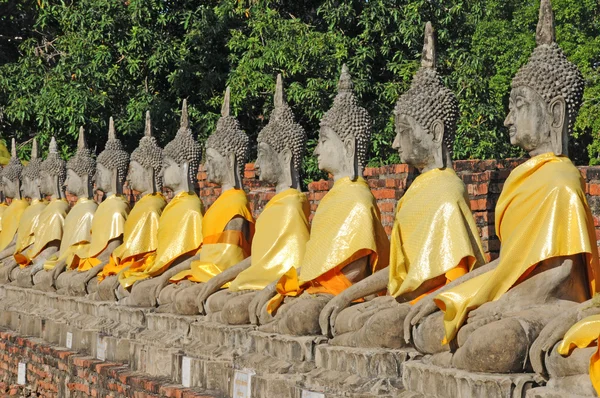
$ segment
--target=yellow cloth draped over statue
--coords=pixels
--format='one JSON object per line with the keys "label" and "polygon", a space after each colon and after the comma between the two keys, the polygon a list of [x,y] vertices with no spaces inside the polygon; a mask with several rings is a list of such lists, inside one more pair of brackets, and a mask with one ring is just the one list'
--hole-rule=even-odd
{"label": "yellow cloth draped over statue", "polygon": [[269,304],[269,312],[274,311],[282,301],[282,296],[298,296],[305,290],[309,293],[328,293],[336,295],[352,285],[342,272],[343,267],[367,255],[372,272],[387,266],[389,261],[389,241],[380,220],[380,211],[366,181],[360,177],[354,182],[347,176],[336,181],[331,189],[321,200],[313,218],[310,236],[306,249],[299,277],[295,268],[290,269],[280,280],[277,285],[278,294]]}
{"label": "yellow cloth draped over statue", "polygon": [[98,206],[94,200],[86,198],[79,198],[64,220],[63,231],[60,248],[58,254],[52,257],[44,263],[44,269],[48,271],[54,269],[57,264],[62,261],[66,261],[67,269],[70,269],[73,263],[75,251],[80,247],[87,244],[91,241],[91,231],[93,218]]}
{"label": "yellow cloth draped over statue", "polygon": [[310,207],[306,195],[295,189],[291,188],[277,194],[269,201],[256,221],[256,231],[252,243],[252,252],[251,266],[239,274],[231,283],[229,290],[233,291],[250,290],[261,290],[274,281],[278,280],[291,269],[300,267],[310,234],[309,218],[310,214]]}
{"label": "yellow cloth draped over statue", "polygon": [[8,207],[9,206],[5,203],[0,203],[0,231],[1,233],[2,223],[2,218],[4,213]]}
{"label": "yellow cloth draped over statue", "polygon": [[170,201],[164,209],[159,221],[158,234],[158,244],[155,256],[143,262],[125,269],[119,275],[119,281],[124,288],[130,288],[136,281],[159,275],[165,271],[177,258],[185,254],[195,254],[201,246],[203,237],[202,231],[203,211],[203,206],[201,201],[195,193],[181,192]]}
{"label": "yellow cloth draped over statue", "polygon": [[129,203],[125,197],[121,195],[113,194],[104,200],[98,207],[95,213],[91,229],[91,241],[87,244],[80,245],[74,252],[76,258],[72,268],[76,268],[80,272],[86,271],[101,263],[97,256],[102,253],[108,245],[110,241],[119,237],[123,234],[125,222],[129,213],[130,209]]}
{"label": "yellow cloth draped over statue", "polygon": [[[557,349],[558,353],[564,356],[570,355],[573,349],[578,348],[582,349],[594,345],[598,346],[598,340],[600,336],[600,315],[593,315],[583,319],[571,327],[567,332]],[[600,395],[600,346],[590,358],[590,362],[589,373],[592,384],[598,395]]]}
{"label": "yellow cloth draped over statue", "polygon": [[28,250],[15,254],[14,258],[21,267],[23,268],[30,264],[34,258],[40,254],[46,247],[49,243],[56,240],[60,241],[63,236],[63,227],[65,219],[69,210],[69,203],[64,199],[54,199],[45,207],[39,217],[38,225],[35,229],[34,234],[35,239],[33,245]]}
{"label": "yellow cloth draped over statue", "polygon": [[6,249],[12,242],[18,229],[21,218],[24,212],[29,206],[29,202],[25,199],[13,199],[4,212],[2,219],[2,228],[0,232],[0,251]]}
{"label": "yellow cloth draped over statue", "polygon": [[17,235],[15,251],[15,255],[19,254],[35,242],[35,238],[34,233],[38,225],[42,213],[49,203],[45,200],[34,199],[31,202],[30,206],[24,211],[20,220]]}
{"label": "yellow cloth draped over statue", "polygon": [[466,319],[468,312],[488,302],[497,300],[512,287],[526,278],[538,263],[550,258],[585,253],[591,294],[595,293],[599,268],[594,223],[585,195],[585,184],[578,170],[567,157],[546,153],[535,157],[514,169],[506,181],[496,207],[495,216],[496,231],[501,243],[499,263],[495,269],[470,280],[436,296],[435,302],[445,313],[444,320],[447,342],[452,340]]}
{"label": "yellow cloth draped over statue", "polygon": [[139,263],[143,263],[147,258],[155,252],[158,244],[157,240],[159,220],[163,210],[166,205],[166,201],[163,195],[159,193],[145,195],[134,205],[125,222],[123,238],[123,243],[111,253],[109,262],[98,275],[98,282],[109,276],[118,274],[122,270],[129,266]]}
{"label": "yellow cloth draped over statue", "polygon": [[[241,189],[229,189],[221,194],[205,213],[202,223],[203,239],[202,247],[199,253],[199,260],[193,261],[190,269],[182,271],[171,278],[169,282],[176,282],[186,279],[195,282],[205,282],[226,269],[238,263],[250,255],[250,246],[254,232],[254,219],[245,192]],[[234,217],[240,217],[248,221],[250,228],[250,235],[248,241],[241,231],[231,230],[225,230],[226,226]]]}
{"label": "yellow cloth draped over statue", "polygon": [[426,281],[445,275],[447,280],[453,280],[485,262],[479,234],[469,204],[469,199],[462,181],[451,168],[431,170],[417,177],[398,203],[391,241],[388,292],[395,297],[415,291]]}

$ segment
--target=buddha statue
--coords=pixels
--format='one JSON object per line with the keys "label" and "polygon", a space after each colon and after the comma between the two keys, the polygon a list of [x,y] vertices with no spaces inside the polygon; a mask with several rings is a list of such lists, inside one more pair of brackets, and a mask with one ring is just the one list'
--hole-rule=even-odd
{"label": "buddha statue", "polygon": [[103,151],[97,156],[95,181],[97,190],[101,191],[105,198],[99,205],[94,215],[91,227],[91,240],[86,244],[80,245],[74,252],[74,258],[69,268],[70,272],[66,272],[57,278],[56,285],[58,293],[79,296],[87,294],[87,284],[103,267],[108,260],[110,255],[122,242],[125,222],[130,211],[129,202],[123,195],[123,185],[125,181],[129,164],[129,154],[123,150],[121,142],[116,136],[113,117],[109,121],[109,127],[108,140]]}
{"label": "buddha statue", "polygon": [[8,207],[4,193],[4,189],[2,181],[2,175],[4,168],[0,166],[0,230],[1,232],[2,221],[2,217],[5,211]]}
{"label": "buddha statue", "polygon": [[[532,158],[513,170],[505,183],[495,210],[496,232],[501,242],[499,258],[453,281],[434,295],[419,301],[405,318],[405,338],[412,339],[416,348],[423,353],[434,353],[449,349],[440,343],[443,338],[450,343],[451,355],[439,355],[440,366],[449,366],[473,372],[496,373],[520,373],[530,371],[529,349],[543,328],[559,313],[589,299],[594,294],[599,267],[593,219],[585,195],[585,184],[580,173],[567,156],[567,143],[582,101],[584,80],[576,66],[569,62],[555,40],[553,15],[549,0],[542,0],[536,38],[537,45],[527,64],[521,68],[513,80],[506,125],[509,131],[511,143],[527,151]],[[436,306],[442,310],[435,313]]]}
{"label": "buddha statue", "polygon": [[546,387],[557,391],[555,396],[568,396],[572,395],[596,397],[600,395],[600,367],[598,351],[598,336],[600,336],[600,296],[596,295],[590,300],[562,311],[546,325],[533,344],[530,350],[530,357],[534,371],[544,377],[549,378]]}
{"label": "buddha statue", "polygon": [[63,234],[64,221],[70,209],[69,205],[65,198],[64,183],[66,176],[66,162],[60,158],[55,138],[52,137],[47,158],[41,164],[39,179],[39,190],[43,198],[50,197],[50,201],[40,214],[38,223],[33,232],[34,241],[30,248],[22,251],[14,256],[21,268],[15,269],[16,274],[10,278],[20,287],[33,287],[33,275],[42,270],[45,262],[58,252]]}
{"label": "buddha statue", "polygon": [[56,287],[55,282],[67,267],[71,268],[74,263],[77,249],[88,244],[91,240],[92,221],[98,204],[93,200],[93,180],[96,170],[96,162],[86,144],[84,127],[80,127],[76,154],[70,158],[66,164],[66,178],[64,182],[64,186],[68,192],[79,199],[64,218],[62,237],[59,244],[59,251],[48,257],[43,265],[43,269],[38,272],[35,265],[32,269],[34,289],[45,291],[55,291]]}
{"label": "buddha statue", "polygon": [[17,232],[22,215],[26,208],[29,207],[29,201],[23,198],[21,192],[21,186],[23,166],[17,156],[15,138],[12,139],[11,156],[8,165],[3,168],[2,177],[2,183],[5,197],[11,199],[10,205],[6,209],[3,214],[2,221],[2,228],[0,231],[0,260],[10,257],[14,254],[15,244],[17,236]]}
{"label": "buddha statue", "polygon": [[157,246],[157,235],[160,216],[167,202],[162,194],[162,185],[161,172],[163,161],[163,151],[157,144],[156,138],[152,136],[152,128],[149,110],[146,114],[145,134],[141,139],[138,146],[131,154],[128,178],[129,188],[140,193],[139,199],[133,207],[125,223],[123,238],[123,243],[111,253],[109,261],[98,275],[90,280],[88,284],[88,290],[94,299],[106,301],[115,301],[117,297],[115,291],[119,287],[118,273],[130,266],[137,266],[151,260],[155,254]]}
{"label": "buddha statue", "polygon": [[34,137],[32,144],[31,156],[28,164],[22,169],[21,176],[21,191],[23,196],[31,200],[30,204],[23,212],[18,225],[15,242],[7,247],[4,251],[13,251],[11,255],[0,259],[3,265],[0,269],[0,282],[5,283],[13,281],[16,276],[15,269],[19,266],[17,258],[33,244],[35,240],[34,233],[38,225],[41,213],[49,203],[42,196],[39,188],[41,167],[42,160],[39,155],[37,141]]}
{"label": "buddha statue", "polygon": [[[323,335],[334,337],[329,344],[354,347],[401,348],[405,345],[403,334],[398,329],[413,304],[484,262],[483,251],[465,185],[453,170],[451,157],[458,113],[458,102],[452,92],[444,86],[435,68],[435,40],[432,25],[428,22],[425,29],[425,41],[421,67],[415,76],[410,89],[398,99],[395,110],[396,136],[392,147],[400,152],[401,161],[419,170],[420,174],[411,184],[397,205],[395,220],[391,236],[390,265],[346,289],[327,304],[319,316]],[[351,304],[387,289],[387,295],[351,307]]]}
{"label": "buddha statue", "polygon": [[228,86],[225,93],[221,115],[214,133],[209,136],[206,142],[206,159],[205,163],[208,181],[221,186],[221,193],[205,214],[202,223],[203,239],[202,248],[198,254],[199,258],[186,267],[180,266],[177,273],[170,278],[171,284],[161,291],[158,298],[159,312],[172,312],[184,315],[194,315],[199,313],[197,302],[198,293],[203,288],[203,284],[230,267],[249,257],[251,243],[254,232],[254,220],[247,197],[242,185],[242,178],[248,154],[248,137],[241,129],[238,121],[230,113],[230,90]]}
{"label": "buddha statue", "polygon": [[[292,267],[278,280],[273,282],[254,298],[249,308],[251,321],[260,322],[262,331],[299,336],[320,334],[319,315],[326,304],[334,297],[372,273],[388,265],[389,255],[389,242],[380,220],[380,214],[375,199],[362,175],[370,136],[370,118],[366,110],[357,104],[348,68],[344,64],[338,86],[338,93],[331,108],[322,118],[318,144],[314,151],[320,169],[333,175],[334,184],[331,190],[322,198],[312,220],[310,238],[307,243],[300,271]],[[267,301],[276,292],[276,296]]]}
{"label": "buddha statue", "polygon": [[[195,300],[201,313],[206,313],[211,319],[232,325],[249,324],[249,304],[259,291],[285,274],[289,269],[299,267],[309,235],[309,224],[310,208],[306,195],[300,191],[300,168],[304,154],[307,136],[303,128],[294,121],[294,114],[284,99],[282,76],[278,74],[275,93],[274,107],[267,125],[258,134],[258,157],[254,167],[261,181],[276,185],[276,194],[267,204],[256,222],[256,230],[252,241],[251,256],[209,279],[200,290]],[[230,282],[229,288],[219,290]]]}
{"label": "buddha statue", "polygon": [[201,147],[195,139],[189,126],[187,101],[183,100],[180,127],[174,139],[166,145],[163,151],[163,165],[161,172],[164,187],[173,191],[174,196],[164,209],[159,219],[156,254],[143,263],[130,265],[118,274],[120,285],[116,292],[119,304],[138,307],[156,307],[160,291],[168,284],[169,278],[182,269],[189,268],[192,261],[199,258],[196,254],[202,243],[203,204],[194,191],[201,154]]}

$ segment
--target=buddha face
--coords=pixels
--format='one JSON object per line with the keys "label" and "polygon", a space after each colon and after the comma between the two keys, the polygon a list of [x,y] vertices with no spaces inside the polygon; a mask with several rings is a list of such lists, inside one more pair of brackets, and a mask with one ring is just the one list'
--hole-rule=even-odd
{"label": "buddha face", "polygon": [[112,191],[112,186],[113,170],[108,169],[103,164],[97,163],[95,180],[96,184],[96,188],[104,193]]}
{"label": "buddha face", "polygon": [[185,183],[182,168],[176,161],[169,157],[165,157],[162,170],[161,168],[161,176],[163,180],[163,185],[168,188],[176,192]]}
{"label": "buddha face", "polygon": [[255,170],[260,180],[268,183],[275,184],[279,183],[284,173],[279,154],[269,145],[263,142],[258,144],[258,153],[257,160],[255,163]]}
{"label": "buddha face", "polygon": [[136,161],[132,160],[129,165],[129,169],[127,179],[129,183],[130,188],[136,191],[141,192],[145,192],[153,188],[148,186],[148,180],[147,175],[149,171]]}
{"label": "buddha face", "polygon": [[322,125],[319,134],[319,140],[313,154],[317,157],[319,169],[330,173],[334,176],[341,172],[346,172],[350,173],[353,169],[354,159],[354,145],[345,144],[332,128],[326,125]]}
{"label": "buddha face", "polygon": [[22,179],[21,190],[23,196],[29,198],[36,198],[39,194],[39,187],[40,183],[39,178],[32,179],[26,176]]}
{"label": "buddha face", "polygon": [[392,147],[398,151],[402,162],[418,168],[430,163],[434,161],[433,154],[438,146],[434,141],[434,134],[430,133],[428,129],[426,129],[411,116],[403,114],[398,114],[395,118],[395,125],[396,135]]}
{"label": "buddha face", "polygon": [[64,186],[69,193],[76,196],[80,196],[85,194],[87,187],[83,180],[83,178],[79,176],[76,172],[70,169],[67,169],[66,180],[65,178]]}
{"label": "buddha face", "polygon": [[[564,109],[559,109],[553,106],[549,107],[545,100],[540,95],[530,88],[526,87],[516,87],[511,92],[509,102],[509,113],[506,118],[504,124],[509,129],[510,140],[511,144],[518,146],[530,153],[535,151],[541,148],[545,151],[551,151],[551,136],[553,133],[561,135],[563,128],[564,120],[556,120],[562,118],[561,111],[564,115]],[[558,110],[559,114],[555,114]]]}
{"label": "buddha face", "polygon": [[222,185],[223,183],[227,181],[227,177],[229,174],[229,169],[233,166],[229,164],[228,159],[223,156],[216,150],[212,148],[206,148],[206,160],[205,164],[207,175],[208,181],[213,183]]}
{"label": "buddha face", "polygon": [[17,198],[19,195],[19,190],[17,181],[12,181],[5,177],[2,177],[4,192],[5,196],[11,198]]}
{"label": "buddha face", "polygon": [[46,170],[42,170],[40,174],[39,185],[39,189],[43,197],[55,194],[56,181],[56,177],[50,174]]}

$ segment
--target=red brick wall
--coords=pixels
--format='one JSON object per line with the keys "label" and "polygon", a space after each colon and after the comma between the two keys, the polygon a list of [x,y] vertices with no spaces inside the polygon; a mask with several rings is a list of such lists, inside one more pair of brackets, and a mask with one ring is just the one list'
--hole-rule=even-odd
{"label": "red brick wall", "polygon": [[[165,398],[169,397],[192,398],[215,398],[212,394],[203,393],[197,390],[184,388],[165,381],[145,376],[132,372],[127,365],[117,363],[103,362],[67,349],[50,346],[38,339],[21,337],[11,332],[0,331],[0,397],[44,397],[61,398],[68,395],[72,398],[89,397],[122,397]],[[27,367],[26,386],[17,385],[18,362],[25,362]]]}

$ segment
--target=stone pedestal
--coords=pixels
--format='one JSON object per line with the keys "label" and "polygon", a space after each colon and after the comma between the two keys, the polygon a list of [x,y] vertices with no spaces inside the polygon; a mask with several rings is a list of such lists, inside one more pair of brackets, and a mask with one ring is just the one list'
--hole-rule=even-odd
{"label": "stone pedestal", "polygon": [[473,373],[451,368],[445,368],[437,366],[425,360],[409,361],[404,364],[403,375],[403,382],[406,392],[400,395],[403,398],[470,398],[475,397],[498,398],[525,398],[529,390],[544,383],[542,378],[534,374],[495,374]]}

